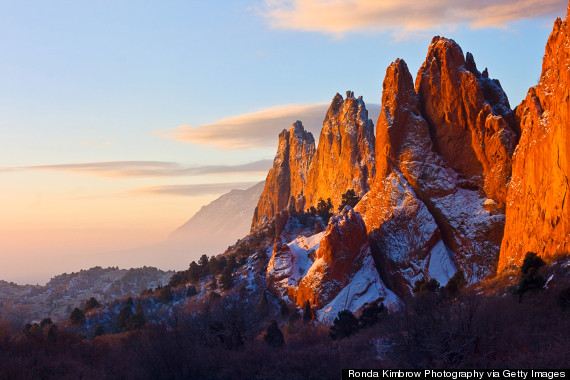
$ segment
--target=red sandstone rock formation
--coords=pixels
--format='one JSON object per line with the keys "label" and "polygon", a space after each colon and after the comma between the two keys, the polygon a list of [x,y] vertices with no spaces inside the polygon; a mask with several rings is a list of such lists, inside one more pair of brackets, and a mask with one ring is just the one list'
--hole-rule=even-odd
{"label": "red sandstone rock formation", "polygon": [[422,114],[429,124],[435,148],[455,171],[465,176],[469,187],[482,189],[488,198],[495,200],[501,206],[505,204],[507,184],[510,178],[511,168],[511,158],[516,142],[516,135],[510,126],[512,122],[512,114],[507,98],[498,81],[489,79],[486,69],[482,74],[478,71],[470,52],[465,59],[461,48],[454,41],[440,37],[434,37],[428,51],[426,60],[421,67],[416,78],[416,91],[421,98]]}
{"label": "red sandstone rock formation", "polygon": [[373,124],[369,117],[362,97],[355,98],[353,93],[348,90],[346,99],[337,93],[326,115],[320,136],[317,150],[309,171],[305,195],[307,199],[307,206],[316,206],[320,197],[325,200],[330,197],[335,208],[339,205],[343,193],[352,188],[361,196],[369,190],[368,180],[374,176],[374,141]]}
{"label": "red sandstone rock formation", "polygon": [[286,209],[292,196],[295,202],[295,208],[299,210],[304,208],[303,190],[306,182],[308,170],[315,152],[315,143],[312,134],[304,129],[301,122],[297,121],[287,130],[280,132],[278,148],[273,165],[267,176],[264,189],[254,213],[252,224],[252,228],[264,222],[269,220],[282,210]]}
{"label": "red sandstone rock formation", "polygon": [[[356,208],[363,213],[370,236],[371,245],[383,279],[391,288],[404,295],[419,277],[437,277],[438,281],[445,283],[456,267],[463,269],[472,282],[493,270],[498,256],[504,223],[504,215],[501,209],[501,186],[505,187],[510,173],[510,152],[500,144],[499,154],[491,142],[502,141],[507,145],[514,144],[515,135],[502,116],[495,116],[491,103],[509,119],[508,102],[499,87],[477,71],[471,54],[465,62],[460,48],[452,41],[436,37],[430,47],[427,60],[419,71],[415,92],[412,78],[404,61],[398,59],[387,70],[383,86],[382,109],[377,125],[376,150],[376,177],[371,190]],[[464,162],[444,155],[451,154],[445,143],[451,144],[465,154]],[[470,99],[470,113],[478,115],[472,125],[461,102],[456,97]],[[483,136],[487,145],[478,145],[476,153],[471,144],[474,137]],[[431,124],[425,113],[441,117],[440,124]],[[499,162],[485,161],[481,164],[479,157],[495,156]],[[446,147],[441,155],[433,141],[438,140]],[[502,173],[501,181],[488,173]],[[464,80],[470,85],[460,88]],[[490,94],[491,101],[486,100],[485,93]],[[436,104],[441,104],[441,111],[435,109]],[[465,76],[463,80],[448,79]],[[503,126],[496,130],[497,123]],[[498,199],[488,199],[491,195]]]}
{"label": "red sandstone rock formation", "polygon": [[367,303],[384,301],[388,305],[398,303],[398,298],[387,289],[380,278],[369,248],[366,228],[360,215],[347,205],[341,213],[332,217],[326,231],[308,236],[301,235],[292,238],[291,232],[297,228],[295,222],[288,224],[276,241],[267,270],[267,286],[276,294],[302,308],[307,300],[315,309],[320,320],[332,322],[340,310],[348,309],[355,312]]}
{"label": "red sandstone rock formation", "polygon": [[570,52],[569,8],[565,21],[557,19],[551,34],[546,45],[540,80],[537,86],[530,88],[527,96],[516,109],[516,118],[519,123],[522,134],[513,161],[512,179],[508,187],[505,235],[502,244],[499,265],[499,271],[513,264],[520,264],[527,251],[534,252],[547,260],[558,254],[570,252],[570,103]]}
{"label": "red sandstone rock formation", "polygon": [[296,297],[297,304],[302,307],[308,299],[317,310],[329,303],[350,281],[356,272],[361,269],[362,262],[366,255],[370,255],[366,228],[360,215],[347,206],[339,215],[333,216],[325,232],[315,256],[315,261],[304,278],[300,281]]}

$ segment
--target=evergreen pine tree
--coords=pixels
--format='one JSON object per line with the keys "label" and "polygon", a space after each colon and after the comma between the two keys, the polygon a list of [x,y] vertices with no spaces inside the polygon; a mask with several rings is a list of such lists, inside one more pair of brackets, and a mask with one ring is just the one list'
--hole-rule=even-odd
{"label": "evergreen pine tree", "polygon": [[80,309],[76,307],[71,313],[69,319],[72,325],[82,325],[85,321],[85,317],[84,313]]}
{"label": "evergreen pine tree", "polygon": [[86,313],[93,309],[100,307],[100,305],[98,301],[93,297],[91,297],[86,303],[83,309],[84,313]]}
{"label": "evergreen pine tree", "polygon": [[227,265],[222,272],[221,276],[220,277],[220,284],[223,290],[227,290],[231,289],[233,285],[232,268],[228,265]]}
{"label": "evergreen pine tree", "polygon": [[358,331],[359,325],[357,318],[348,310],[344,310],[339,312],[337,317],[334,320],[329,332],[330,336],[334,340],[350,336],[351,335]]}
{"label": "evergreen pine tree", "polygon": [[126,330],[128,321],[133,315],[132,309],[130,305],[127,304],[122,308],[117,317],[117,319],[116,323],[118,328]]}
{"label": "evergreen pine tree", "polygon": [[361,198],[357,196],[357,195],[353,189],[349,189],[343,194],[342,195],[341,203],[339,204],[338,211],[341,212],[344,208],[347,205],[353,208],[354,208]]}
{"label": "evergreen pine tree", "polygon": [[218,286],[218,282],[217,281],[216,276],[212,276],[209,286],[210,290],[214,291],[217,290]]}
{"label": "evergreen pine tree", "polygon": [[314,319],[314,315],[313,310],[310,304],[309,300],[307,300],[304,306],[303,311],[303,320],[306,324]]}
{"label": "evergreen pine tree", "polygon": [[284,345],[284,338],[283,334],[275,320],[272,320],[268,326],[265,332],[264,341],[269,345],[273,347],[280,347]]}

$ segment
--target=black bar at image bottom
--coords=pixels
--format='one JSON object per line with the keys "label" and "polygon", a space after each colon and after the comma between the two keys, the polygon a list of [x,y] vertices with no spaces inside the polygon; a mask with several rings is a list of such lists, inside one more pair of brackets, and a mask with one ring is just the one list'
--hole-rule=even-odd
{"label": "black bar at image bottom", "polygon": [[537,369],[488,369],[484,370],[470,369],[424,369],[420,370],[398,369],[342,369],[342,380],[353,379],[411,379],[415,378],[422,379],[435,379],[448,380],[467,379],[471,380],[502,379],[516,379],[529,380],[548,379],[548,380],[569,378],[570,374],[568,369],[551,370]]}

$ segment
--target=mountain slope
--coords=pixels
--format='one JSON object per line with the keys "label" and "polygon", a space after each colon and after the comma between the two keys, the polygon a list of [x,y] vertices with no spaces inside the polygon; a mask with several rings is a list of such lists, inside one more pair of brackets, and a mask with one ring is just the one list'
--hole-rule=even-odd
{"label": "mountain slope", "polygon": [[186,245],[189,250],[195,251],[199,250],[209,254],[217,254],[223,252],[228,246],[233,244],[239,239],[249,234],[251,220],[254,210],[265,185],[263,181],[245,190],[239,190],[235,189],[221,196],[207,205],[202,207],[193,217],[173,232],[170,239]]}

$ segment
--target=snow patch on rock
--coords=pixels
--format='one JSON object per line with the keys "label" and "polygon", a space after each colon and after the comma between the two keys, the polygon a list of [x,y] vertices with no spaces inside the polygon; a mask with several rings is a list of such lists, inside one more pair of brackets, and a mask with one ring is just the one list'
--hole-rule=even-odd
{"label": "snow patch on rock", "polygon": [[356,312],[367,304],[383,302],[387,306],[396,307],[400,302],[399,298],[385,286],[379,276],[369,251],[362,263],[360,270],[354,275],[352,279],[338,294],[334,299],[317,312],[317,316],[320,321],[327,324],[331,324],[340,311],[347,309],[352,312]]}
{"label": "snow patch on rock", "polygon": [[430,253],[429,267],[428,269],[430,278],[436,279],[442,286],[446,285],[450,278],[454,275],[457,270],[452,260],[453,253],[445,246],[444,242],[440,240],[432,249]]}

